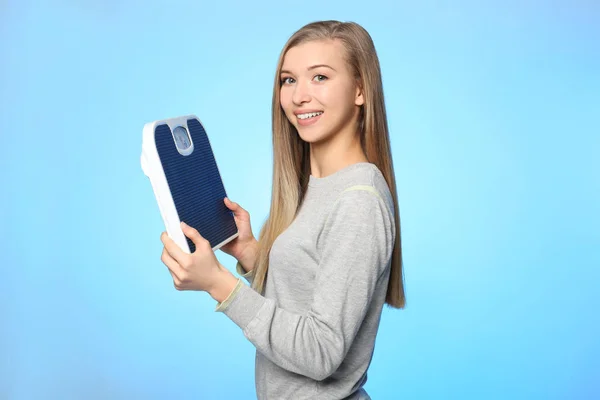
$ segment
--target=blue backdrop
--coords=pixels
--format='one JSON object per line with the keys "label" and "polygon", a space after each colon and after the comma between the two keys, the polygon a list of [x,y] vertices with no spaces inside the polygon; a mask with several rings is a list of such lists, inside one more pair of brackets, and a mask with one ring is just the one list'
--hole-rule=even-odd
{"label": "blue backdrop", "polygon": [[[372,35],[381,61],[400,203],[407,297],[405,311],[385,309],[366,388],[375,399],[600,399],[600,295],[598,290],[600,275],[600,5],[591,1],[444,1],[227,2],[45,1],[0,1],[0,172],[1,176],[0,399],[254,399],[254,348],[234,322],[214,311],[215,301],[206,293],[176,291],[166,267],[160,262],[162,222],[150,184],[140,168],[142,126],[148,121],[191,113],[198,115],[207,129],[230,197],[250,211],[256,236],[269,210],[272,160],[270,110],[275,65],[280,50],[293,31],[314,20],[335,19],[360,22]],[[234,272],[234,260],[219,251],[219,260]]]}

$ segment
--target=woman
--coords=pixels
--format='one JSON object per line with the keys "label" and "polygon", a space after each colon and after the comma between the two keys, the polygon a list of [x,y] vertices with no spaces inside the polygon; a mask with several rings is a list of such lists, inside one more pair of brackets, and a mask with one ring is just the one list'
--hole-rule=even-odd
{"label": "woman", "polygon": [[379,63],[371,37],[362,27],[354,23],[323,21],[305,25],[289,39],[280,55],[275,80],[273,102],[273,130],[274,162],[272,199],[269,217],[256,241],[251,230],[249,214],[236,203],[224,198],[226,206],[234,212],[240,235],[221,249],[237,259],[237,271],[251,286],[238,279],[219,263],[206,240],[194,229],[182,223],[182,230],[197,245],[195,254],[184,254],[164,232],[160,237],[165,246],[162,259],[171,272],[177,290],[205,290],[218,302],[216,310],[224,314],[240,327],[256,348],[256,389],[258,399],[370,399],[363,387],[372,357],[383,304],[402,309],[405,303],[403,283],[399,215]]}

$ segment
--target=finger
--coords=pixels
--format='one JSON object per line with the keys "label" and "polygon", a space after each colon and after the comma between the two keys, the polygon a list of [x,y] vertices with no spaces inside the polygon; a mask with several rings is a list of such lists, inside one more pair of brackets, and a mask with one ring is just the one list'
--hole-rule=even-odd
{"label": "finger", "polygon": [[173,279],[173,284],[175,288],[175,289],[180,291],[184,289],[182,281],[170,270],[168,270],[171,275]]}
{"label": "finger", "polygon": [[238,207],[239,205],[236,203],[231,201],[229,198],[225,197],[224,200],[225,203],[227,207],[231,209],[232,211]]}
{"label": "finger", "polygon": [[182,280],[183,272],[181,267],[169,254],[167,250],[163,247],[163,252],[161,256],[161,261],[167,266],[168,270],[172,277],[176,287],[179,288]]}
{"label": "finger", "polygon": [[168,253],[180,266],[184,266],[188,264],[189,260],[189,254],[185,253],[168,235],[166,232],[162,232],[161,236],[161,240],[163,243],[165,248]]}
{"label": "finger", "polygon": [[201,234],[194,228],[186,224],[185,222],[181,221],[181,227],[183,232],[186,236],[192,240],[196,247],[196,250],[201,249],[205,251],[212,248],[208,240],[201,236]]}
{"label": "finger", "polygon": [[243,215],[247,215],[247,211],[241,207],[238,203],[232,201],[228,198],[226,197],[225,199],[227,207],[231,209],[237,217],[238,216]]}

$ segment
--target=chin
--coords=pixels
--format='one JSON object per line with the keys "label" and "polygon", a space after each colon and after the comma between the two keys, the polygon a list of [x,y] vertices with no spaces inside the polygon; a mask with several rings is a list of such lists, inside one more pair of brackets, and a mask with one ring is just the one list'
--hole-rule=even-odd
{"label": "chin", "polygon": [[331,131],[328,127],[322,125],[320,126],[317,124],[323,121],[318,121],[316,125],[303,126],[293,123],[293,125],[302,141],[313,144],[325,141],[332,136]]}
{"label": "chin", "polygon": [[320,134],[317,133],[315,134],[312,133],[308,134],[306,132],[302,133],[298,130],[298,134],[301,139],[305,142],[312,144],[323,142],[328,138],[328,135]]}

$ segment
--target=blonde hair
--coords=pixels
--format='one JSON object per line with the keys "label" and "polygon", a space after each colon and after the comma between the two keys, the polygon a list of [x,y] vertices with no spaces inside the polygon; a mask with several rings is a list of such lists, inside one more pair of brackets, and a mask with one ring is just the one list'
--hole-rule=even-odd
{"label": "blonde hair", "polygon": [[280,74],[285,55],[290,48],[309,41],[338,40],[342,43],[346,51],[346,60],[363,92],[364,104],[360,109],[359,123],[361,144],[369,162],[375,164],[382,172],[392,193],[395,214],[396,236],[392,257],[391,269],[385,303],[394,308],[404,308],[405,302],[399,212],[395,180],[379,62],[372,39],[366,30],[354,22],[320,21],[305,25],[290,37],[280,54],[276,70],[272,105],[273,155],[274,159],[273,168],[272,198],[269,215],[260,231],[258,253],[253,275],[252,288],[263,294],[269,263],[269,254],[274,241],[293,221],[304,197],[310,175],[309,144],[303,141],[287,118],[280,104]]}

